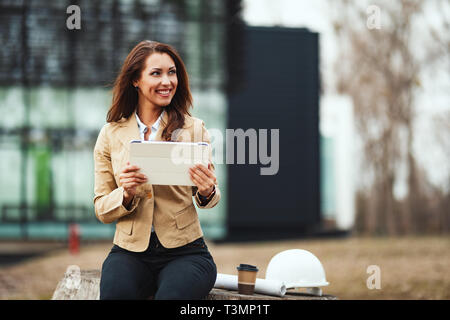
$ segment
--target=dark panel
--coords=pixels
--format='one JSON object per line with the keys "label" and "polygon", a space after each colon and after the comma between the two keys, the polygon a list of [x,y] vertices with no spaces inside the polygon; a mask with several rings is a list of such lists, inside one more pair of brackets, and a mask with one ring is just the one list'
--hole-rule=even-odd
{"label": "dark panel", "polygon": [[[112,84],[124,60],[131,49],[139,42],[146,39],[159,41],[173,45],[177,49],[184,60],[191,62],[188,67],[191,80],[191,86],[205,88],[225,87],[225,78],[216,67],[225,58],[222,54],[223,38],[227,38],[225,26],[232,17],[228,17],[222,0],[201,0],[197,1],[181,0],[150,1],[146,0],[66,0],[62,1],[36,0],[24,0],[18,1],[0,0],[0,42],[2,46],[0,53],[0,85],[5,86],[13,85],[88,86],[103,86]],[[66,20],[74,14],[65,12],[70,5],[77,5],[80,9],[80,29],[69,30],[66,25]],[[197,34],[203,45],[199,50],[189,49],[197,39]],[[239,13],[241,0],[232,0],[236,9],[233,14]],[[197,33],[192,33],[192,24],[199,26]]]}
{"label": "dark panel", "polygon": [[241,76],[229,93],[229,117],[228,128],[233,129],[242,128],[244,131],[248,129],[279,129],[279,172],[275,175],[260,175],[261,164],[248,164],[250,146],[246,147],[246,164],[235,164],[228,164],[228,209],[228,238],[251,239],[281,238],[301,236],[313,230],[320,220],[319,169],[319,95],[318,34],[302,29],[246,27],[241,48],[242,55],[233,59],[242,69]]}

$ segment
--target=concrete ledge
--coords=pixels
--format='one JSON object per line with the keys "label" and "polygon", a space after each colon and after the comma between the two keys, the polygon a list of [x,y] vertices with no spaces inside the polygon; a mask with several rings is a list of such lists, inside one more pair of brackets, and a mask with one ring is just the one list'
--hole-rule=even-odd
{"label": "concrete ledge", "polygon": [[[73,276],[74,275],[67,272],[58,284],[53,295],[52,300],[99,300],[99,296],[100,292],[99,287],[101,274],[99,270],[81,270],[81,277]],[[329,295],[317,296],[301,293],[288,293],[283,297],[278,297],[258,294],[250,295],[244,295],[240,294],[236,291],[233,291],[213,288],[206,298],[206,300],[336,300],[336,297]]]}

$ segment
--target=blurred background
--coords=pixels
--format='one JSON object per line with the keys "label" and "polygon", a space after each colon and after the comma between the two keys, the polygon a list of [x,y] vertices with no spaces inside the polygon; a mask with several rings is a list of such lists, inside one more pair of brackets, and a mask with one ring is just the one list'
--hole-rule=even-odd
{"label": "blurred background", "polygon": [[[233,274],[238,263],[258,264],[261,278],[271,257],[282,250],[296,248],[311,250],[323,264],[331,285],[323,291],[345,299],[397,298],[450,299],[450,276],[446,274],[450,261],[450,4],[446,1],[409,1],[203,0],[121,0],[90,1],[0,0],[0,134],[0,299],[48,299],[68,265],[99,269],[111,246],[115,226],[97,222],[93,206],[93,148],[111,102],[111,86],[128,52],[141,40],[148,39],[172,44],[180,53],[188,69],[194,101],[193,116],[203,119],[208,129],[225,134],[225,129],[268,129],[268,154],[276,141],[270,140],[271,129],[279,129],[279,157],[279,169],[276,175],[260,175],[260,168],[270,166],[261,159],[261,149],[257,163],[251,163],[250,134],[247,141],[245,164],[218,162],[216,171],[222,194],[221,202],[213,209],[198,211],[204,233],[220,272]],[[380,265],[383,285],[381,290],[369,290],[366,285],[368,265]],[[80,7],[80,29],[67,28],[75,11],[66,11],[71,4]],[[212,141],[214,147],[226,149],[225,141]]]}

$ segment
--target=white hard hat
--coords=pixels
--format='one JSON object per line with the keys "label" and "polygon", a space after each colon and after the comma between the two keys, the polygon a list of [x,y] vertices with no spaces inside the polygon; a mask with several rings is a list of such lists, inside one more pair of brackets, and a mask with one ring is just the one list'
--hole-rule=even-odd
{"label": "white hard hat", "polygon": [[319,260],[315,255],[308,251],[300,249],[291,249],[276,254],[270,261],[266,271],[266,279],[271,280],[276,280],[284,282],[286,288],[315,287],[327,286],[329,283],[326,281],[324,268]]}

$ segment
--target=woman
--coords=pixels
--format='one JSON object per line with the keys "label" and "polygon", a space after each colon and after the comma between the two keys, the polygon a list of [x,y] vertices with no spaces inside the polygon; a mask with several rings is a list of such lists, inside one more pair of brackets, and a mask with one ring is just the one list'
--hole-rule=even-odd
{"label": "woman", "polygon": [[209,134],[201,120],[190,116],[189,108],[193,106],[186,69],[179,55],[171,46],[153,41],[141,41],[128,55],[114,85],[112,104],[107,115],[107,124],[101,129],[94,149],[95,171],[95,195],[94,200],[96,216],[103,223],[116,222],[114,245],[103,264],[100,286],[100,299],[145,299],[152,296],[156,299],[203,299],[214,286],[217,273],[216,266],[206,246],[193,200],[193,196],[199,208],[212,208],[220,201],[220,194],[211,160],[209,166],[198,165],[190,169],[190,176],[196,187],[152,185],[136,166],[129,162],[129,144],[132,139],[197,142],[202,141],[210,143]]}

